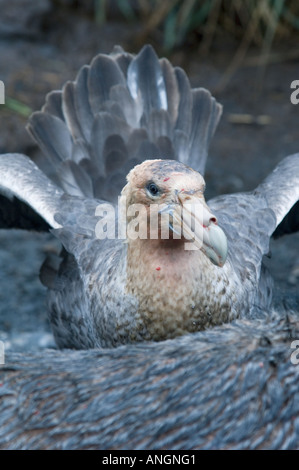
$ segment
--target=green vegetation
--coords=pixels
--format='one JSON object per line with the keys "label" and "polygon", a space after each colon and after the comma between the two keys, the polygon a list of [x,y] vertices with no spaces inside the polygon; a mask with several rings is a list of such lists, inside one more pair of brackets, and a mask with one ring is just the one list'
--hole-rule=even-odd
{"label": "green vegetation", "polygon": [[5,99],[5,103],[4,107],[13,111],[25,117],[29,117],[32,113],[32,109],[28,106],[20,101],[10,97],[6,97]]}
{"label": "green vegetation", "polygon": [[164,49],[169,51],[181,45],[187,45],[200,37],[203,50],[208,50],[211,46],[216,34],[228,33],[246,44],[254,44],[262,47],[265,51],[269,50],[273,41],[277,38],[286,38],[295,31],[299,31],[299,2],[294,0],[151,0],[100,0],[95,0],[95,15],[98,22],[102,23],[106,21],[108,8],[113,4],[123,18],[128,21],[138,21],[142,24],[143,39],[148,40],[155,29],[162,33],[162,41]]}

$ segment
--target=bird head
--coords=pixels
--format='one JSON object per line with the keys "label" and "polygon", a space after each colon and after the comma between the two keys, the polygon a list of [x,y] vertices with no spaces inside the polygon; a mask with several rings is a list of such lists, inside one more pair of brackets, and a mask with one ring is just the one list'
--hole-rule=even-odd
{"label": "bird head", "polygon": [[[217,218],[210,210],[204,199],[205,181],[201,174],[182,163],[172,160],[148,160],[133,168],[127,176],[127,184],[121,192],[126,201],[127,220],[128,224],[135,214],[135,209],[143,208],[144,217],[138,219],[138,224],[142,225],[147,238],[166,238],[183,241],[187,249],[200,249],[215,265],[223,267],[227,256],[227,239],[223,231],[218,225]],[[159,216],[156,231],[153,222],[155,214]]]}

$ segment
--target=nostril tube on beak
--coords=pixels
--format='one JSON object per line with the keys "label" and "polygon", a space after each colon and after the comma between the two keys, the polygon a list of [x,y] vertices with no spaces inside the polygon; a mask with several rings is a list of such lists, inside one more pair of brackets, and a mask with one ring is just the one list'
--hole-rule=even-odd
{"label": "nostril tube on beak", "polygon": [[203,206],[202,205],[203,217],[203,225],[205,226],[209,226],[211,223],[216,224],[217,224],[217,220],[216,216],[209,211],[207,207]]}

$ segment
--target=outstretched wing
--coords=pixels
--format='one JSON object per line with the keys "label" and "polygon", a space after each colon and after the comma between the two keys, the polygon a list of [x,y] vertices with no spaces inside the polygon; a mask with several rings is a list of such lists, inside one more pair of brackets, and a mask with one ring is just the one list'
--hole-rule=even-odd
{"label": "outstretched wing", "polygon": [[[87,244],[96,239],[96,225],[99,220],[96,209],[104,201],[77,196],[68,195],[59,188],[27,157],[21,154],[2,154],[0,158],[0,228],[19,228],[41,230],[52,230],[62,242],[67,250],[72,254],[77,255],[86,249],[85,240]],[[111,210],[109,214],[113,224],[115,224],[115,207],[111,204],[105,204]]]}
{"label": "outstretched wing", "polygon": [[[96,228],[99,217],[96,210],[99,203],[104,201],[76,196],[66,194],[59,188],[25,155],[17,154],[0,155],[0,228],[21,228],[29,230],[51,230],[63,245],[66,251],[62,252],[62,257],[53,254],[49,254],[41,269],[40,277],[44,285],[53,289],[57,287],[58,281],[64,297],[64,289],[73,290],[73,295],[67,296],[70,307],[66,323],[74,322],[76,305],[71,304],[77,300],[76,294],[79,288],[80,303],[78,308],[87,311],[84,281],[88,281],[94,271],[87,268],[93,263],[101,267],[101,262],[108,269],[111,264],[112,268],[116,258],[120,258],[120,253],[123,246],[121,240],[98,240]],[[114,225],[114,209],[111,204],[110,217]],[[63,269],[63,274],[57,281],[57,272]],[[80,270],[82,266],[85,272],[84,280],[81,276]],[[73,329],[62,330],[71,334]],[[65,258],[63,264],[61,259]]]}
{"label": "outstretched wing", "polygon": [[59,207],[59,201],[63,191],[59,188],[27,157],[21,154],[4,154],[0,156],[0,228],[10,228],[14,227],[19,228],[42,230],[50,227],[54,228],[58,228],[59,224],[55,221],[54,216]]}
{"label": "outstretched wing", "polygon": [[41,148],[46,158],[38,163],[45,173],[69,194],[115,201],[126,182],[126,176],[131,168],[145,160],[158,158],[175,159],[185,163],[203,174],[209,145],[220,118],[222,107],[215,100],[208,91],[202,88],[191,89],[189,81],[184,71],[177,67],[173,67],[166,58],[159,60],[151,46],[145,46],[135,58],[117,46],[110,56],[101,54],[94,58],[90,66],[84,66],[79,72],[75,81],[66,83],[62,91],[56,91],[49,94],[46,103],[41,112],[33,113],[29,123],[29,130]]}
{"label": "outstretched wing", "polygon": [[268,253],[270,238],[277,228],[281,226],[282,235],[284,220],[288,215],[299,199],[299,154],[294,154],[281,161],[273,171],[253,192],[225,195],[212,199],[208,203],[211,208],[217,215],[220,225],[226,233],[228,239],[229,255],[234,268],[243,283],[248,281],[257,283],[260,279],[260,274],[263,256]]}

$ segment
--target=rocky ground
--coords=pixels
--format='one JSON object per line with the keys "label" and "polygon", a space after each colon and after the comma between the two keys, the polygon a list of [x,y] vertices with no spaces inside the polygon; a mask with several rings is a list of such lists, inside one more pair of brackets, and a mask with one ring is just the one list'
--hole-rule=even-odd
{"label": "rocky ground", "polygon": [[[206,57],[199,56],[195,46],[192,50],[183,49],[176,51],[169,57],[172,62],[185,68],[194,86],[202,86],[208,88],[224,106],[223,117],[212,144],[206,174],[208,198],[221,193],[249,190],[255,187],[274,167],[285,156],[299,151],[299,135],[298,131],[299,107],[290,103],[291,81],[299,78],[298,59],[285,60],[288,50],[281,48],[273,57],[273,61],[264,69],[257,64],[259,50],[250,51],[245,62],[229,80],[225,87],[221,86],[236,46],[228,40],[221,40]],[[69,2],[52,2],[45,0],[39,2],[14,0],[8,3],[0,0],[1,17],[0,22],[0,79],[5,83],[6,97],[15,99],[23,103],[32,110],[38,110],[43,105],[46,93],[53,89],[61,87],[66,80],[75,78],[76,72],[98,52],[110,52],[115,43],[133,52],[140,49],[136,38],[140,31],[139,25],[127,25],[117,20],[107,22],[99,27],[88,11],[66,7]],[[46,315],[45,290],[37,277],[46,251],[52,248],[53,241],[50,235],[40,235],[15,231],[0,231],[0,340],[4,340],[7,349],[18,350],[35,349],[54,346]],[[277,288],[296,295],[299,279],[299,233],[271,243],[272,257],[268,263],[277,283]],[[0,105],[0,152],[22,152],[34,157],[39,152],[25,130],[26,118],[19,112],[28,112],[25,107],[17,112]],[[245,119],[250,122],[241,123]]]}

